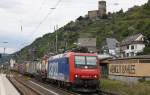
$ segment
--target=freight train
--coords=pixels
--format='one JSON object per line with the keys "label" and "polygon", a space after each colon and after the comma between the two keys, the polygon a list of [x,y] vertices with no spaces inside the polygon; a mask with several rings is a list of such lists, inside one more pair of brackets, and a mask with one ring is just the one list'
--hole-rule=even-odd
{"label": "freight train", "polygon": [[71,88],[72,90],[76,91],[87,92],[96,91],[100,89],[99,85],[100,75],[100,71],[99,66],[97,60],[97,55],[95,54],[87,53],[83,53],[67,52],[69,53],[59,54],[54,56],[48,57],[44,57],[43,59],[32,62],[31,61],[27,61],[23,63],[14,65],[13,70],[15,70],[23,74],[29,74],[36,77],[37,75],[40,79],[41,78],[44,80],[49,80],[49,81],[57,84],[58,86]]}

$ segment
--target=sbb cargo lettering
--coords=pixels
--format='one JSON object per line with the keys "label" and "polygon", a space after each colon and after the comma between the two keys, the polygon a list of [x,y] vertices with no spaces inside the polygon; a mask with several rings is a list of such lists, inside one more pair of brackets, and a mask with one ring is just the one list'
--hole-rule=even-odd
{"label": "sbb cargo lettering", "polygon": [[55,63],[53,63],[49,64],[49,76],[53,77],[55,80],[58,75],[58,62]]}

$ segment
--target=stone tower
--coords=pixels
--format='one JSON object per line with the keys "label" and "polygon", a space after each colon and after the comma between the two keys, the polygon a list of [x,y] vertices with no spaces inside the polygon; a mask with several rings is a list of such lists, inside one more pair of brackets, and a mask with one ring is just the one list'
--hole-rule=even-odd
{"label": "stone tower", "polygon": [[98,6],[98,16],[101,17],[105,15],[106,15],[106,1],[99,1]]}

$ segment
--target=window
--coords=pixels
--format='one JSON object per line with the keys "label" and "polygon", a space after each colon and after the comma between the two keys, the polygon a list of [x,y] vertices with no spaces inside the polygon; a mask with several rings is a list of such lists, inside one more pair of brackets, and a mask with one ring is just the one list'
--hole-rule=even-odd
{"label": "window", "polygon": [[128,44],[127,49],[129,49],[129,45]]}
{"label": "window", "polygon": [[85,65],[86,61],[85,63],[85,56],[75,56],[75,64],[78,65]]}
{"label": "window", "polygon": [[88,56],[86,58],[87,62],[87,65],[96,65],[96,57]]}
{"label": "window", "polygon": [[75,66],[77,67],[81,67],[88,66],[88,68],[89,68],[93,67],[91,68],[95,67],[93,68],[97,67],[97,62],[96,64],[97,60],[96,56],[75,56]]}
{"label": "window", "polygon": [[127,57],[129,57],[129,53],[127,53]]}
{"label": "window", "polygon": [[131,56],[134,56],[134,52],[131,52]]}
{"label": "window", "polygon": [[132,51],[134,48],[133,44],[131,47]]}

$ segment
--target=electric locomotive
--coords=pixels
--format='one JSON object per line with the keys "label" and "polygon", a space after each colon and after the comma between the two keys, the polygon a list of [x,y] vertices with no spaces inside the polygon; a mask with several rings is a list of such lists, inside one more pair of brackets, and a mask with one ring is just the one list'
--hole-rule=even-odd
{"label": "electric locomotive", "polygon": [[99,86],[100,72],[99,66],[97,60],[97,56],[96,54],[86,53],[81,53],[70,52],[62,54],[61,54],[54,56],[50,57],[48,61],[48,73],[47,78],[52,79],[50,80],[55,80],[59,84],[65,86],[63,85],[67,86],[66,85],[71,88],[75,91],[88,92],[95,91],[99,90]]}

